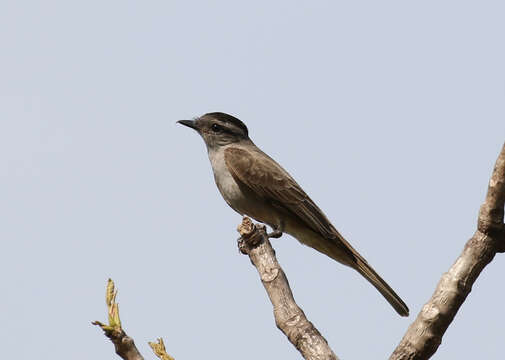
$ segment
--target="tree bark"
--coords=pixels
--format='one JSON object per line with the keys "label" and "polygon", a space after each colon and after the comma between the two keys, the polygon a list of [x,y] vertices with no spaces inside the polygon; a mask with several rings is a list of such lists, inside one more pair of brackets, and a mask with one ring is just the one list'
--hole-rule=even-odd
{"label": "tree bark", "polygon": [[105,335],[109,338],[114,345],[116,354],[120,356],[123,360],[144,360],[143,356],[140,353],[136,347],[133,339],[130,337],[121,329],[120,331],[108,331],[104,330]]}
{"label": "tree bark", "polygon": [[496,162],[489,184],[486,199],[480,209],[477,229],[475,233],[466,244],[461,255],[457,259],[450,269],[442,276],[432,297],[423,307],[416,319],[409,327],[403,338],[391,356],[389,360],[417,360],[430,358],[436,351],[441,343],[442,337],[462,304],[470,292],[473,284],[485,266],[492,261],[496,253],[505,251],[505,235],[504,214],[505,192],[505,143]]}
{"label": "tree bark", "polygon": [[326,340],[307,318],[301,308],[295,302],[287,279],[275,256],[275,252],[267,238],[264,226],[255,226],[249,218],[244,217],[242,224],[237,228],[242,237],[238,244],[241,252],[248,255],[252,263],[256,268],[273,306],[275,321],[278,328],[284,333],[305,359],[310,360],[338,360],[336,356],[329,346]]}

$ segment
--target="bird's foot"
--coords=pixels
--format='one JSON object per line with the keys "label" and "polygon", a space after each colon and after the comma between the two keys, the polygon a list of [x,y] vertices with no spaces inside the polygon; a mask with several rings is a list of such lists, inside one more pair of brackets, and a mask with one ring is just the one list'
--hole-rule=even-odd
{"label": "bird's foot", "polygon": [[276,229],[275,228],[273,232],[267,233],[267,237],[270,238],[280,238],[283,234],[282,230]]}
{"label": "bird's foot", "polygon": [[283,234],[284,226],[284,222],[281,220],[278,225],[272,226],[273,231],[269,233],[267,233],[267,237],[270,238],[280,238]]}

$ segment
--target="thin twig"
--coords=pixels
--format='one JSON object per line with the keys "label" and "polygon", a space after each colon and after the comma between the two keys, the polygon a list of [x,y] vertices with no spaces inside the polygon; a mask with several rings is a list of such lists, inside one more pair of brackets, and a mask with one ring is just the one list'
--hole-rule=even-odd
{"label": "thin twig", "polygon": [[[126,334],[122,327],[119,314],[119,306],[116,302],[117,291],[113,282],[110,278],[107,283],[106,298],[106,302],[108,310],[108,325],[97,321],[92,322],[92,324],[101,327],[107,337],[111,340],[114,345],[116,353],[124,360],[144,360],[144,359],[136,347],[133,339]],[[166,351],[163,339],[159,338],[157,343],[149,342],[149,344],[157,357],[162,360],[174,360]]]}
{"label": "thin twig", "polygon": [[132,338],[128,336],[122,328],[119,313],[119,307],[116,301],[117,292],[113,282],[110,278],[108,281],[106,293],[106,301],[108,312],[109,324],[107,325],[97,321],[92,322],[93,325],[96,325],[101,327],[107,337],[111,340],[114,345],[116,353],[125,360],[144,360],[144,359],[136,347]]}

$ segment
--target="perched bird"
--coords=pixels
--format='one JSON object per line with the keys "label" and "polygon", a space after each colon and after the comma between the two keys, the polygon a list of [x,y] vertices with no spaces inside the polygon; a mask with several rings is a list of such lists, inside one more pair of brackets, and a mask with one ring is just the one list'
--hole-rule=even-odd
{"label": "perched bird", "polygon": [[309,246],[339,262],[356,270],[375,287],[401,316],[408,316],[409,308],[393,290],[375,271],[367,262],[342,236],[319,208],[289,174],[276,162],[261,150],[249,139],[247,126],[241,121],[231,115],[213,111],[193,120],[181,120],[177,122],[195,130],[201,135],[206,145],[216,184],[222,196],[229,206],[240,214],[249,216],[260,222],[268,224],[273,230],[268,237],[280,237],[284,231]]}

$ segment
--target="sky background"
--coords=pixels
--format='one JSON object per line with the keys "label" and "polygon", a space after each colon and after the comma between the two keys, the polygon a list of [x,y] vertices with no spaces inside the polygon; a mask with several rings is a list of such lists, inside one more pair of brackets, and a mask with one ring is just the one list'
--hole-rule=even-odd
{"label": "sky background", "polygon": [[[403,298],[411,310],[410,318],[400,318],[373,288],[356,273],[286,236],[272,241],[298,303],[342,359],[386,359],[475,230],[479,207],[483,200],[491,170],[505,138],[505,4],[501,1],[313,1],[309,2],[167,1],[4,1],[0,3],[0,278],[0,336],[5,359],[116,359],[112,345],[90,321],[107,319],[104,298],[107,277],[116,282],[123,326],[147,359],[154,359],[146,342],[163,336],[169,353],[177,359],[296,359],[300,356],[275,326],[271,306],[255,271],[246,256],[238,255],[236,227],[242,219],[225,204],[216,189],[203,142],[196,133],[174,123],[216,110],[230,113],[245,121],[254,142],[282,164],[348,239]],[[499,254],[481,275],[445,336],[434,359],[503,359],[504,261]]]}

